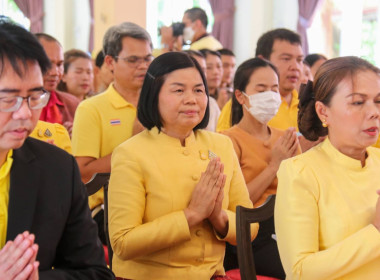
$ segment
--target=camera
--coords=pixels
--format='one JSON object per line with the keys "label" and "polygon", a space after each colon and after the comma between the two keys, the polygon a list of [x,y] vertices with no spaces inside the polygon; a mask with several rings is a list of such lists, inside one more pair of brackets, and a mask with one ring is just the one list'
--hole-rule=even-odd
{"label": "camera", "polygon": [[[174,22],[169,26],[172,30],[173,37],[177,37],[181,35],[183,35],[183,31],[185,26],[184,23],[180,22]],[[161,28],[158,28],[158,34],[161,35]]]}
{"label": "camera", "polygon": [[173,22],[171,26],[173,31],[173,36],[175,37],[179,37],[177,36],[183,35],[183,31],[185,26],[184,23],[180,22]]}

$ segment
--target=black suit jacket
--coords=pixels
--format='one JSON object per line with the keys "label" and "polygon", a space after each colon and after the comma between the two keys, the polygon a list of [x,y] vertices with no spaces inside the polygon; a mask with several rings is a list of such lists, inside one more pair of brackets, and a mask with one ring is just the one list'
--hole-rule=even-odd
{"label": "black suit jacket", "polygon": [[8,214],[7,240],[13,240],[18,234],[27,230],[35,234],[36,238],[35,242],[40,246],[36,260],[40,261],[39,272],[40,279],[114,279],[113,273],[107,269],[104,259],[104,254],[102,246],[97,236],[97,227],[91,216],[88,206],[88,201],[85,188],[81,181],[79,171],[74,157],[54,146],[32,138],[28,138],[21,148],[14,150],[13,159],[10,175],[10,184]]}

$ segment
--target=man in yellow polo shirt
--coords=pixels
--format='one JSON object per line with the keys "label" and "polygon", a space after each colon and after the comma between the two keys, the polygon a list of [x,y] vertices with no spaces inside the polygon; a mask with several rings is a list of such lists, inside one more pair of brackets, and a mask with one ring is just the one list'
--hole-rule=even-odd
{"label": "man in yellow polo shirt", "polygon": [[[280,81],[279,84],[282,101],[279,110],[276,115],[267,125],[284,130],[290,127],[296,127],[298,131],[297,121],[298,107],[298,93],[296,89],[299,81],[303,64],[303,52],[301,46],[301,40],[299,34],[287,29],[274,29],[262,35],[257,42],[256,56],[269,60],[278,68]],[[228,129],[231,125],[231,99],[223,108],[217,124],[217,131],[219,132]]]}
{"label": "man in yellow polo shirt", "polygon": [[[111,172],[111,155],[114,148],[135,134],[140,132],[143,128],[136,118],[136,109],[140,92],[148,67],[153,59],[151,38],[145,29],[131,22],[127,22],[111,27],[105,34],[103,42],[103,50],[105,54],[105,61],[113,73],[114,79],[106,91],[81,102],[77,109],[74,120],[72,138],[73,153],[77,160],[81,173],[82,181],[86,182],[96,173]],[[89,198],[90,210],[103,203],[103,189]],[[104,231],[100,230],[99,235]]]}

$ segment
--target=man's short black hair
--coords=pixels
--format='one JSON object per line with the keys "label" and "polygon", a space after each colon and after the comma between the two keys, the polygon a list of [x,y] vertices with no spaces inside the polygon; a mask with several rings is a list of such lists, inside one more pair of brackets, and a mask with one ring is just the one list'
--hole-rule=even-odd
{"label": "man's short black hair", "polygon": [[302,44],[300,35],[288,29],[282,28],[278,28],[280,29],[275,29],[267,32],[262,35],[258,40],[257,42],[256,53],[256,57],[260,55],[269,60],[271,54],[273,50],[273,45],[275,41],[276,40],[280,40],[289,42],[291,44],[296,44],[301,46]]}
{"label": "man's short black hair", "polygon": [[306,56],[304,60],[307,62],[310,67],[314,65],[315,62],[321,59],[326,60],[328,59],[323,55],[321,54],[313,53],[315,54],[310,54]]}
{"label": "man's short black hair", "polygon": [[37,61],[43,75],[50,67],[50,61],[43,48],[34,35],[22,27],[10,21],[9,19],[2,17],[0,20],[0,77],[4,70],[4,64],[7,59],[19,77],[23,77],[23,69],[20,68],[20,63],[21,61],[26,69],[27,66],[27,61]]}
{"label": "man's short black hair", "polygon": [[202,52],[201,52],[197,50],[184,50],[183,52],[193,57],[199,57],[205,59],[205,57]]}
{"label": "man's short black hair", "polygon": [[193,8],[186,10],[184,14],[186,14],[189,19],[193,22],[199,19],[204,27],[207,28],[208,22],[208,18],[206,12],[202,9],[198,7],[193,7]]}
{"label": "man's short black hair", "polygon": [[[194,68],[198,71],[201,76],[208,99],[209,97],[207,82],[203,72],[196,59],[183,52],[169,52],[161,55],[152,61],[147,71],[141,91],[137,109],[137,116],[142,125],[149,130],[154,127],[157,127],[160,131],[162,127],[162,122],[160,113],[158,107],[159,94],[162,87],[168,74],[179,69]],[[208,125],[209,119],[209,105],[207,105],[204,117],[200,123],[193,130],[204,128]]]}
{"label": "man's short black hair", "polygon": [[231,50],[226,48],[221,48],[223,49],[216,50],[221,54],[219,55],[231,56],[235,57],[235,55]]}
{"label": "man's short black hair", "polygon": [[208,49],[201,49],[200,52],[205,56],[203,57],[207,58],[207,56],[212,55],[216,56],[220,58],[221,58],[221,54],[217,51],[215,51]]}

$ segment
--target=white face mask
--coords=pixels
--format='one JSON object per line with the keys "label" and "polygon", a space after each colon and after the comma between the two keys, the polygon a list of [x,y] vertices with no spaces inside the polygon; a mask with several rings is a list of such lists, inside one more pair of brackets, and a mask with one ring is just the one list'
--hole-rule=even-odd
{"label": "white face mask", "polygon": [[191,27],[192,26],[188,26],[184,28],[183,33],[183,38],[185,42],[189,42],[188,41],[192,42],[195,32],[194,31]]}
{"label": "white face mask", "polygon": [[260,123],[265,124],[269,122],[276,114],[281,104],[281,98],[278,92],[269,91],[265,91],[251,95],[247,95],[245,92],[241,92],[248,97],[250,106],[249,108],[244,104],[245,107],[253,117],[259,121]]}

